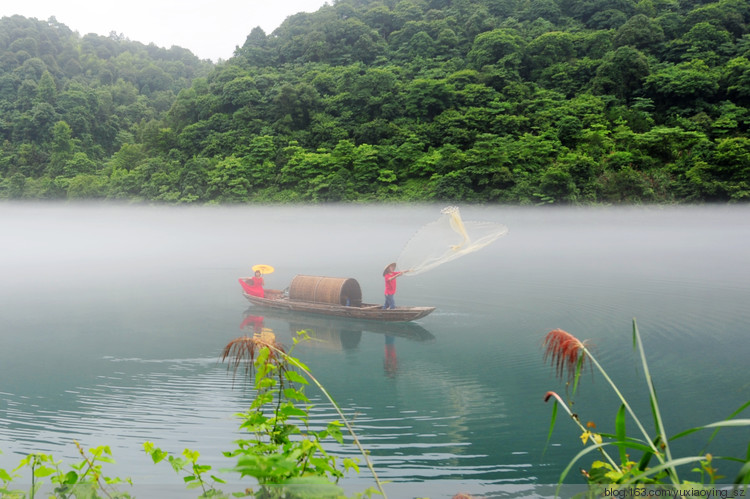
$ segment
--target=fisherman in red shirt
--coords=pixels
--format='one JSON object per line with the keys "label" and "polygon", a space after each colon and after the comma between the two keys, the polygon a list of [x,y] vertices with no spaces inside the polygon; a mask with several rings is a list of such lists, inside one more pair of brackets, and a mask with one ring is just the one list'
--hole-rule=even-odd
{"label": "fisherman in red shirt", "polygon": [[409,271],[399,272],[395,271],[396,263],[390,263],[384,270],[383,274],[385,281],[385,303],[382,309],[395,309],[396,307],[394,297],[396,290],[396,278]]}

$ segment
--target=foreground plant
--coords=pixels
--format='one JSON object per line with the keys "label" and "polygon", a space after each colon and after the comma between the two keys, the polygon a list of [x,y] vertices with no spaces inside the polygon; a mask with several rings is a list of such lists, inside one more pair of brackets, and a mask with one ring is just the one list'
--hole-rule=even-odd
{"label": "foreground plant", "polygon": [[[236,371],[244,364],[246,376],[254,372],[256,395],[248,411],[240,416],[243,420],[240,428],[252,434],[250,438],[237,441],[238,448],[224,455],[237,458],[237,463],[233,470],[244,476],[253,476],[263,487],[263,493],[270,497],[311,488],[320,496],[342,496],[341,490],[335,485],[345,474],[338,466],[336,457],[328,453],[321,444],[324,439],[331,438],[342,445],[343,441],[341,426],[345,426],[364,458],[377,484],[378,492],[385,497],[385,493],[367,454],[362,447],[354,431],[338,405],[305,365],[298,359],[288,354],[270,332],[236,338],[225,347],[221,360],[230,359],[230,366]],[[303,391],[310,379],[336,410],[341,420],[330,422],[324,430],[312,431],[309,426],[310,401]],[[356,460],[344,459],[342,463],[344,471],[359,470]],[[299,338],[307,339],[306,332],[299,332]],[[371,495],[375,490],[369,488],[365,495]]]}
{"label": "foreground plant", "polygon": [[215,486],[226,482],[222,479],[209,473],[213,467],[198,463],[199,452],[188,449],[183,450],[182,457],[173,456],[157,447],[151,442],[144,442],[144,451],[151,456],[154,463],[158,463],[166,459],[171,465],[175,472],[183,474],[183,479],[187,489],[192,489],[201,488],[201,493],[198,498],[220,498],[229,497]]}
{"label": "foreground plant", "polygon": [[[70,470],[66,472],[61,466],[61,461],[55,460],[51,454],[34,453],[27,455],[11,473],[0,468],[0,480],[2,484],[0,488],[0,497],[11,499],[35,498],[43,484],[43,479],[48,477],[53,487],[53,497],[66,498],[81,498],[96,499],[100,498],[121,499],[127,499],[131,497],[128,493],[118,491],[115,486],[124,483],[133,484],[129,479],[113,478],[104,475],[102,463],[114,463],[110,448],[106,446],[100,446],[89,450],[88,455],[79,443],[75,442],[76,447],[83,458],[81,462],[70,465]],[[31,485],[28,491],[10,489],[11,481],[22,476],[17,473],[23,469],[28,469],[30,473]]]}
{"label": "foreground plant", "polygon": [[[245,376],[254,376],[255,397],[248,411],[239,415],[242,420],[240,427],[252,436],[236,442],[237,448],[223,454],[236,459],[236,465],[228,471],[256,479],[260,488],[256,491],[251,488],[228,495],[217,487],[226,482],[212,473],[212,467],[198,462],[199,452],[188,449],[184,450],[181,457],[172,455],[149,442],[144,443],[144,449],[154,463],[169,462],[175,472],[181,474],[188,489],[200,489],[199,498],[247,497],[288,499],[315,497],[337,498],[345,496],[337,483],[347,470],[359,471],[356,460],[344,459],[340,466],[335,456],[328,453],[321,442],[330,437],[341,445],[344,441],[340,426],[345,426],[364,458],[377,484],[377,489],[370,488],[355,496],[369,497],[385,493],[369,458],[339,406],[303,363],[286,352],[283,346],[277,343],[272,333],[264,332],[251,336],[245,336],[231,341],[222,352],[222,361],[228,361],[235,374],[243,367]],[[132,481],[105,477],[101,463],[113,463],[109,447],[104,446],[91,449],[88,454],[76,443],[84,460],[65,473],[51,455],[36,453],[28,455],[11,473],[0,468],[0,497],[16,499],[35,498],[42,485],[42,479],[49,477],[55,498],[125,499],[131,496],[114,488],[115,484]],[[310,401],[303,392],[310,379],[318,387],[336,410],[342,421],[329,422],[324,430],[312,431],[309,426]],[[18,472],[26,467],[31,471],[31,488],[27,491],[10,489],[12,481],[21,477]],[[299,337],[308,338],[302,331]]]}
{"label": "foreground plant", "polygon": [[[695,455],[677,458],[673,456],[670,444],[676,440],[701,430],[714,429],[710,442],[721,427],[750,427],[750,419],[734,419],[750,405],[750,400],[724,420],[684,431],[668,438],[646,358],[641,337],[635,320],[633,320],[633,345],[638,354],[645,377],[655,432],[652,436],[646,429],[642,421],[603,367],[596,359],[587,345],[568,332],[558,329],[549,332],[544,339],[545,357],[555,367],[558,378],[566,377],[571,390],[571,397],[575,395],[584,366],[590,364],[603,376],[621,402],[615,418],[615,432],[611,434],[594,432],[594,424],[583,425],[577,414],[573,412],[560,395],[551,391],[546,393],[544,400],[554,399],[548,442],[553,431],[559,406],[561,407],[580,429],[582,443],[588,446],[577,454],[562,472],[559,482],[560,486],[574,465],[587,454],[596,451],[602,456],[603,461],[596,461],[583,473],[590,484],[667,484],[677,489],[686,484],[713,485],[719,477],[712,463],[717,459],[741,464],[740,469],[733,481],[734,488],[750,483],[750,445],[744,457],[715,457],[710,454]],[[691,464],[690,470],[698,474],[697,481],[688,481],[683,479],[677,469]],[[638,430],[638,437],[628,436],[626,432],[627,415],[634,422]],[[629,458],[628,448],[641,453],[641,458],[637,463]],[[614,459],[607,451],[612,447],[616,448],[618,459]],[[656,464],[650,464],[655,458]]]}
{"label": "foreground plant", "polygon": [[[224,453],[225,457],[236,458],[236,465],[228,471],[239,473],[243,477],[252,477],[258,482],[259,490],[249,487],[243,492],[232,493],[236,497],[250,496],[262,498],[344,497],[343,491],[337,484],[347,470],[359,471],[357,461],[345,458],[339,466],[337,458],[326,451],[322,442],[330,438],[343,445],[342,425],[346,427],[369,467],[379,489],[367,489],[362,495],[369,497],[374,493],[385,494],[370,460],[340,408],[324,388],[300,360],[290,355],[270,331],[263,331],[252,336],[243,336],[230,341],[225,347],[221,356],[235,375],[241,370],[246,378],[253,378],[255,395],[248,411],[238,415],[241,420],[240,428],[250,434],[248,438],[237,440],[235,449]],[[181,473],[189,488],[201,488],[201,497],[229,497],[216,487],[222,480],[210,473],[212,467],[199,464],[197,452],[185,449],[184,458],[173,457],[147,441],[144,448],[156,463],[167,460],[176,472]],[[329,422],[324,430],[313,431],[309,426],[310,401],[303,391],[309,379],[317,386],[336,410],[342,421]],[[299,338],[308,339],[305,332],[299,332]]]}

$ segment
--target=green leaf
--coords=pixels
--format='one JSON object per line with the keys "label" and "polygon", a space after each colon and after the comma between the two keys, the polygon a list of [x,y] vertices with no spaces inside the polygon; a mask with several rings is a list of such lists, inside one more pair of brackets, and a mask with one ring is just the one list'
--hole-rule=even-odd
{"label": "green leaf", "polygon": [[56,471],[55,469],[44,466],[43,466],[36,468],[34,471],[34,476],[39,477],[44,477],[49,476],[55,473]]}
{"label": "green leaf", "polygon": [[273,402],[273,393],[269,392],[265,392],[263,393],[258,393],[252,403],[250,407],[252,409],[256,409],[262,407],[262,406]]}
{"label": "green leaf", "polygon": [[353,469],[356,473],[359,473],[359,467],[357,461],[354,460],[349,458],[344,458],[343,463],[344,468],[348,471],[349,470]]}
{"label": "green leaf", "polygon": [[738,474],[734,481],[734,485],[745,484],[750,483],[750,461],[744,464],[738,473]]}
{"label": "green leaf", "polygon": [[195,464],[193,468],[193,470],[195,473],[200,475],[209,471],[212,469],[211,465],[205,465]]}
{"label": "green leaf", "polygon": [[187,463],[187,461],[181,458],[172,456],[169,456],[168,459],[170,463],[174,470],[178,472],[182,470],[185,466]]}
{"label": "green leaf", "polygon": [[620,473],[609,464],[601,461],[594,461],[591,466],[588,477],[589,483],[604,484],[614,483],[619,477]]}
{"label": "green leaf", "polygon": [[338,422],[333,422],[328,424],[327,430],[328,434],[336,441],[340,444],[343,444],[343,435],[340,429],[340,426]]}
{"label": "green leaf", "polygon": [[239,473],[243,476],[251,476],[257,479],[275,478],[284,476],[294,471],[297,467],[297,461],[279,454],[267,456],[247,455],[239,457],[236,465],[232,470]]}
{"label": "green leaf", "polygon": [[700,462],[705,459],[705,456],[691,456],[667,461],[664,463],[642,471],[643,473],[635,475],[631,479],[622,483],[634,483],[646,477],[653,476],[663,471],[671,473],[674,468],[696,462]]}
{"label": "green leaf", "polygon": [[151,452],[151,456],[153,461],[155,464],[160,462],[168,456],[168,453],[158,448],[156,448]]}
{"label": "green leaf", "polygon": [[298,368],[304,371],[309,372],[310,370],[307,366],[298,359],[297,358],[288,356],[286,359],[289,363],[289,364]]}
{"label": "green leaf", "polygon": [[[615,424],[617,440],[621,441],[625,441],[626,437],[626,423],[625,419],[626,409],[624,404],[621,404],[616,416],[616,420]],[[627,462],[627,454],[624,447],[620,447],[619,451],[620,455],[620,460],[623,465]]]}
{"label": "green leaf", "polygon": [[[638,465],[638,469],[642,471],[646,469],[649,465],[650,461],[654,454],[650,449],[649,451],[644,453],[640,460]],[[658,435],[653,442],[654,447],[658,449],[661,440]]]}
{"label": "green leaf", "polygon": [[292,388],[288,388],[284,390],[284,397],[289,400],[298,400],[306,402],[311,402],[308,398],[302,391]]}
{"label": "green leaf", "polygon": [[[652,451],[651,447],[638,441],[634,440],[628,437],[625,441],[618,441],[610,442],[610,444],[618,447],[619,448],[629,449],[633,449],[644,453]],[[600,435],[611,437],[605,434]]]}
{"label": "green leaf", "polygon": [[292,405],[285,405],[280,408],[278,412],[280,417],[286,420],[288,417],[295,416],[303,418],[306,418],[308,415],[307,411],[297,408]]}
{"label": "green leaf", "polygon": [[750,419],[739,419],[735,420],[726,420],[713,423],[705,425],[704,428],[734,427],[750,426]]}
{"label": "green leaf", "polygon": [[309,384],[309,383],[306,378],[301,375],[295,371],[291,370],[287,370],[284,374],[287,379],[288,380],[295,383],[305,384]]}
{"label": "green leaf", "polygon": [[544,455],[551,439],[555,424],[558,410],[558,404],[557,400],[554,400],[553,405],[550,425],[547,440],[544,447],[542,455]]}
{"label": "green leaf", "polygon": [[[658,400],[655,389],[646,358],[642,340],[640,336],[635,318],[633,320],[633,330],[634,340],[637,345],[638,351],[649,391],[649,399],[656,430],[664,446],[664,452],[668,461],[672,460],[669,444],[658,404]],[[675,467],[670,467],[668,470],[674,481],[679,481]]]}
{"label": "green leaf", "polygon": [[256,389],[259,390],[264,390],[272,387],[276,385],[276,380],[271,378],[265,377],[261,378],[256,381]]}
{"label": "green leaf", "polygon": [[558,481],[556,492],[556,497],[560,497],[560,488],[562,485],[564,480],[568,474],[578,461],[585,455],[595,450],[600,449],[611,444],[605,443],[601,444],[598,444],[587,446],[582,450],[570,461],[562,472]]}
{"label": "green leaf", "polygon": [[577,390],[577,388],[580,378],[586,356],[585,349],[579,356],[577,361],[576,366],[572,391],[572,395],[574,396]]}
{"label": "green leaf", "polygon": [[[747,408],[750,407],[750,400],[741,406],[726,418],[730,420],[742,412]],[[721,429],[720,427],[716,428],[707,441],[701,453],[703,453],[708,446],[713,440]],[[748,459],[750,459],[750,447],[748,450]]]}
{"label": "green leaf", "polygon": [[192,450],[185,448],[182,454],[185,458],[194,463],[196,462],[200,455],[201,454],[197,451]]}

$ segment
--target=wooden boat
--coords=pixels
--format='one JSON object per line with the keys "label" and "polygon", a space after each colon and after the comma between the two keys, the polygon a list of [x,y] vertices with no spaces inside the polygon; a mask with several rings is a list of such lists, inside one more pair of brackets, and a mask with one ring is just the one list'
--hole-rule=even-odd
{"label": "wooden boat", "polygon": [[386,310],[380,305],[361,302],[361,289],[356,279],[316,276],[296,275],[287,291],[265,289],[263,297],[255,296],[245,292],[244,295],[249,302],[256,306],[273,309],[366,320],[393,322],[407,322],[422,318],[434,311],[435,307],[400,307]]}

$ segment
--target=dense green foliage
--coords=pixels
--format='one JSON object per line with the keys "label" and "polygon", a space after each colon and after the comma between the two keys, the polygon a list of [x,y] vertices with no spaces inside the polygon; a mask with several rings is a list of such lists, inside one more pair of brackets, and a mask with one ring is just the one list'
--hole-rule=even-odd
{"label": "dense green foliage", "polygon": [[340,0],[315,12],[292,15],[270,36],[255,27],[230,60],[213,65],[177,48],[164,50],[115,37],[79,36],[60,24],[13,17],[0,20],[0,198],[100,198],[190,202],[408,200],[456,200],[478,202],[536,203],[741,201],[750,198],[750,4],[742,0],[599,0]]}

